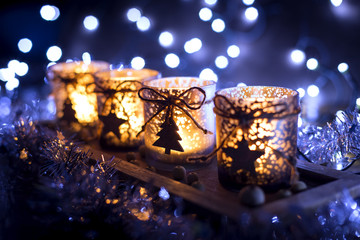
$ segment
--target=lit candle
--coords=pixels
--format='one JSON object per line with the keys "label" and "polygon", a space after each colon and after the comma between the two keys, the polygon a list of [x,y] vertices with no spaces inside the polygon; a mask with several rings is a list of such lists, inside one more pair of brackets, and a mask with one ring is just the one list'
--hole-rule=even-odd
{"label": "lit candle", "polygon": [[216,84],[212,81],[189,77],[168,77],[144,82],[143,88],[139,90],[139,95],[145,103],[145,136],[146,158],[148,163],[159,169],[169,170],[176,165],[182,165],[190,169],[200,168],[210,162],[189,161],[189,157],[196,155],[207,154],[211,152],[215,144],[214,132],[215,128],[215,117],[212,110],[213,106],[212,98],[214,97]]}
{"label": "lit candle", "polygon": [[99,121],[101,122],[100,145],[105,148],[130,147],[138,147],[142,141],[142,138],[136,135],[141,131],[141,128],[144,123],[144,113],[143,104],[138,95],[138,91],[141,87],[142,81],[153,79],[159,77],[159,72],[154,70],[148,69],[135,70],[133,69],[121,69],[117,70],[110,70],[97,73],[95,84],[96,86],[95,91],[97,94],[98,109]]}
{"label": "lit candle", "polygon": [[97,105],[96,94],[93,93],[94,87],[94,73],[109,68],[109,64],[101,61],[93,61],[89,64],[79,61],[77,62],[60,63],[50,66],[47,72],[47,77],[52,85],[52,94],[54,98],[56,106],[56,114],[57,118],[63,126],[69,127],[73,132],[81,132],[85,129],[90,130],[80,136],[86,139],[90,139],[96,136],[96,122],[98,118],[97,113]]}
{"label": "lit candle", "polygon": [[295,158],[297,142],[297,124],[298,114],[300,110],[298,93],[291,89],[276,87],[267,87],[249,86],[224,89],[217,92],[214,100],[215,106],[217,134],[217,151],[219,180],[224,187],[232,189],[238,189],[246,185],[257,185],[271,191],[283,187],[289,186],[297,177],[295,166],[296,163]]}

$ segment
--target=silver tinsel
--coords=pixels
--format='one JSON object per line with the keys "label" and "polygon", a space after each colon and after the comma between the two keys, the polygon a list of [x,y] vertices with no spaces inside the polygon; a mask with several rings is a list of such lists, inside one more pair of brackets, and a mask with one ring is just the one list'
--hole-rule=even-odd
{"label": "silver tinsel", "polygon": [[346,169],[354,163],[360,156],[360,117],[358,111],[348,112],[339,111],[333,121],[322,127],[310,125],[300,128],[298,134],[298,149],[308,160],[314,163],[330,167],[338,170],[342,170]]}

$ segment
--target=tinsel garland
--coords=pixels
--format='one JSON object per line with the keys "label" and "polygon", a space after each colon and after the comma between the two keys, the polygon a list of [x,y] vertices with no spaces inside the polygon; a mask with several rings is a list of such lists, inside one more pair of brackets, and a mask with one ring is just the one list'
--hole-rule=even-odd
{"label": "tinsel garland", "polygon": [[261,222],[245,213],[236,221],[209,212],[192,205],[177,196],[172,196],[163,188],[159,189],[122,174],[115,170],[110,159],[93,159],[90,152],[83,151],[80,144],[63,134],[60,130],[51,129],[34,120],[29,112],[14,112],[12,120],[1,125],[0,134],[0,239],[103,239],[107,238],[134,239],[323,239],[334,238],[349,239],[359,236],[359,210],[357,202],[345,191],[343,197],[314,212],[305,212],[298,208],[283,209],[289,213],[285,219],[265,213]]}
{"label": "tinsel garland", "polygon": [[334,120],[322,127],[318,126],[310,125],[305,126],[299,129],[298,136],[298,146],[299,150],[305,157],[308,161],[330,167],[339,170],[345,170],[351,166],[356,160],[360,158],[360,118],[358,110],[344,112],[339,110]]}

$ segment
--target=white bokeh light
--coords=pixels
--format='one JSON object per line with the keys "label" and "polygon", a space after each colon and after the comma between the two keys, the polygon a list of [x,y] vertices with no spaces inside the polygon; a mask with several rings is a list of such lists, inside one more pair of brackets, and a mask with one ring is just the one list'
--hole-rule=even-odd
{"label": "white bokeh light", "polygon": [[340,63],[337,68],[339,72],[344,73],[347,71],[348,71],[349,67],[348,64],[343,62],[344,63]]}
{"label": "white bokeh light", "polygon": [[218,19],[213,20],[212,24],[211,25],[213,31],[219,33],[224,31],[225,27],[225,22],[221,19],[218,18]]}
{"label": "white bokeh light", "polygon": [[199,12],[199,17],[201,20],[206,22],[207,21],[211,20],[211,19],[213,15],[212,10],[208,8],[204,7],[206,8],[202,8]]}
{"label": "white bokeh light", "polygon": [[330,0],[331,3],[334,7],[338,7],[342,4],[343,0]]}
{"label": "white bokeh light", "polygon": [[240,54],[240,49],[239,47],[235,45],[232,45],[227,48],[227,53],[229,57],[234,58],[238,57]]}
{"label": "white bokeh light", "polygon": [[213,70],[209,68],[206,68],[202,70],[199,75],[199,78],[208,80],[212,80],[216,82],[218,81],[218,77],[214,72]]}
{"label": "white bokeh light", "polygon": [[245,11],[244,16],[245,14],[245,18],[249,21],[253,22],[253,21],[257,20],[259,14],[257,9],[254,7],[248,7]]}
{"label": "white bokeh light", "polygon": [[241,82],[237,84],[237,87],[243,87],[247,86],[247,84],[242,82]]}
{"label": "white bokeh light", "polygon": [[186,42],[185,42],[184,46],[184,50],[188,53],[191,54],[196,52],[200,50],[202,46],[202,41],[198,38],[194,38],[190,40]]}
{"label": "white bokeh light", "polygon": [[43,19],[47,21],[54,21],[60,16],[60,12],[58,8],[56,6],[48,5],[43,5],[40,10],[40,14]]}
{"label": "white bokeh light", "polygon": [[175,68],[179,66],[180,62],[180,58],[175,54],[174,53],[170,53],[168,54],[167,54],[164,60],[167,66],[171,68]]}
{"label": "white bokeh light", "polygon": [[97,29],[99,25],[99,21],[98,20],[95,16],[89,15],[90,16],[86,16],[83,21],[83,24],[86,29],[90,31],[93,31]]}
{"label": "white bokeh light", "polygon": [[319,87],[315,85],[311,84],[313,85],[309,85],[307,89],[307,94],[311,97],[317,97],[319,95],[320,91]]}
{"label": "white bokeh light", "polygon": [[131,67],[134,69],[138,70],[143,69],[145,65],[145,61],[142,57],[138,56],[134,57],[131,61]]}
{"label": "white bokeh light", "polygon": [[247,5],[248,6],[252,5],[255,1],[256,0],[242,0],[243,4]]}
{"label": "white bokeh light", "polygon": [[28,72],[29,67],[27,66],[29,65],[24,62],[19,62],[19,61],[14,59],[8,62],[8,69],[9,69],[19,76],[23,76],[27,74]]}
{"label": "white bokeh light", "polygon": [[84,52],[82,55],[82,59],[85,64],[89,65],[91,62],[91,56],[89,52]]}
{"label": "white bokeh light", "polygon": [[141,17],[141,11],[137,8],[130,8],[127,12],[127,17],[129,21],[133,22],[137,22]]}
{"label": "white bokeh light", "polygon": [[302,51],[298,49],[294,49],[296,50],[291,51],[290,56],[291,61],[295,64],[300,64],[304,62],[305,58],[305,53]]}
{"label": "white bokeh light", "polygon": [[359,109],[360,107],[360,98],[357,98],[356,100],[356,104]]}
{"label": "white bokeh light", "polygon": [[208,5],[212,6],[216,4],[217,2],[217,0],[204,0],[204,2]]}
{"label": "white bokeh light", "polygon": [[306,92],[303,88],[298,88],[297,91],[299,93],[299,97],[302,98],[305,96]]}
{"label": "white bokeh light", "polygon": [[11,78],[13,79],[9,79],[5,85],[5,88],[10,91],[12,91],[19,86],[19,80],[16,78]]}
{"label": "white bokeh light", "polygon": [[137,28],[141,31],[145,31],[149,30],[149,29],[151,25],[149,18],[148,18],[144,16],[142,16],[136,23]]}
{"label": "white bokeh light", "polygon": [[311,58],[307,60],[306,65],[309,70],[316,70],[318,67],[318,63],[317,59],[313,58]]}
{"label": "white bokeh light", "polygon": [[163,32],[159,35],[159,39],[158,40],[161,46],[163,47],[167,47],[171,46],[174,40],[174,38],[172,34],[173,33],[167,32],[169,31],[165,31]]}
{"label": "white bokeh light", "polygon": [[56,46],[52,46],[50,47],[49,47],[46,53],[46,55],[49,61],[53,61],[54,62],[58,61],[61,57],[62,55],[62,51],[60,47]]}
{"label": "white bokeh light", "polygon": [[228,59],[224,56],[218,56],[217,58],[216,56],[215,63],[215,64],[218,68],[223,69],[227,67],[228,65]]}
{"label": "white bokeh light", "polygon": [[21,52],[26,53],[28,53],[32,48],[32,41],[29,39],[27,38],[23,38],[19,40],[18,44],[18,48]]}
{"label": "white bokeh light", "polygon": [[15,78],[15,73],[12,69],[6,68],[1,68],[0,71],[0,80],[5,81],[9,81],[11,79]]}

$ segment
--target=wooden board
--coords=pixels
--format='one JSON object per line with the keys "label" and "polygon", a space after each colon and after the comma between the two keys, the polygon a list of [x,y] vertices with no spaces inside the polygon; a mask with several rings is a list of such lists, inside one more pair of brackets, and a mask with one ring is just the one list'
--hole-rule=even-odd
{"label": "wooden board", "polygon": [[186,184],[176,181],[171,178],[171,173],[165,172],[155,172],[145,169],[146,164],[141,159],[138,153],[135,153],[140,164],[136,165],[125,160],[126,152],[114,152],[102,150],[98,145],[94,144],[86,147],[91,151],[96,159],[100,159],[102,155],[106,159],[111,159],[114,155],[116,163],[115,168],[119,171],[123,173],[147,183],[150,183],[157,187],[164,187],[171,194],[179,196],[196,205],[215,213],[227,216],[236,220],[244,213],[248,213],[255,217],[262,218],[266,212],[271,216],[285,216],[289,213],[289,209],[298,208],[303,210],[314,209],[326,203],[339,197],[346,188],[354,198],[360,196],[360,176],[349,172],[343,172],[307,162],[300,159],[297,165],[301,180],[307,183],[308,189],[302,192],[298,193],[286,198],[279,199],[270,194],[266,194],[266,204],[255,208],[250,208],[240,203],[238,199],[238,193],[226,190],[222,187],[218,181],[217,169],[215,161],[207,167],[196,171],[200,180],[205,186],[205,191],[198,190]]}

